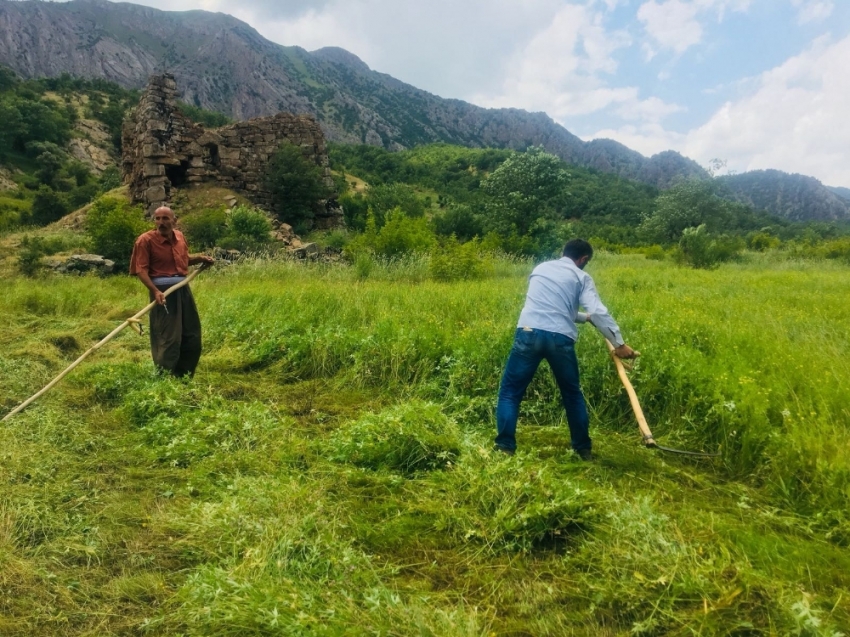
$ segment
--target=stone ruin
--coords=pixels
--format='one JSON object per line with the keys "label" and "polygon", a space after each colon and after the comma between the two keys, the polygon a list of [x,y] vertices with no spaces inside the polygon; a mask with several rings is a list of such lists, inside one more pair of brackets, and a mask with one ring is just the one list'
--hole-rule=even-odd
{"label": "stone ruin", "polygon": [[[123,183],[128,184],[133,200],[146,205],[148,214],[170,201],[173,189],[201,183],[214,183],[243,195],[259,207],[269,211],[274,210],[272,197],[263,184],[267,162],[282,143],[288,142],[300,147],[305,157],[321,167],[327,186],[333,187],[323,133],[317,121],[310,116],[279,113],[275,116],[254,119],[210,130],[193,122],[180,111],[177,105],[177,87],[173,75],[165,74],[151,77],[138,105],[124,122],[122,134]],[[342,209],[331,199],[316,203],[315,226],[322,229],[343,226]]]}

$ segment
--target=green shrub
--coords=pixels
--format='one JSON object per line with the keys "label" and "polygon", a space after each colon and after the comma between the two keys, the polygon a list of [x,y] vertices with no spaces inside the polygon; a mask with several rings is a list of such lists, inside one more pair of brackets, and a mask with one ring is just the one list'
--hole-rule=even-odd
{"label": "green shrub", "polygon": [[67,202],[71,210],[79,208],[91,202],[100,192],[99,185],[93,181],[72,189],[67,196]]}
{"label": "green shrub", "polygon": [[341,251],[347,245],[351,238],[348,232],[344,230],[334,230],[327,234],[325,241],[327,246]]}
{"label": "green shrub", "polygon": [[312,223],[316,206],[331,194],[324,180],[322,169],[312,161],[304,156],[301,148],[290,143],[284,143],[270,158],[265,178],[265,186],[272,195],[274,206],[280,220],[295,226],[301,223]]}
{"label": "green shrub", "polygon": [[356,273],[358,280],[364,280],[368,278],[374,269],[375,263],[372,255],[367,252],[361,252],[356,255],[354,263]]}
{"label": "green shrub", "polygon": [[394,183],[375,186],[368,190],[367,197],[368,204],[374,215],[379,229],[388,221],[390,215],[399,208],[408,218],[418,218],[424,216],[425,208],[423,203],[416,194],[412,187],[405,184]]}
{"label": "green shrub", "polygon": [[409,218],[399,207],[388,213],[386,223],[379,231],[375,245],[375,251],[380,255],[391,258],[414,252],[426,252],[436,243],[435,238],[425,218]]}
{"label": "green shrub", "polygon": [[120,187],[122,183],[120,172],[116,166],[109,166],[102,173],[99,180],[99,186],[100,192],[107,192],[113,189]]}
{"label": "green shrub", "polygon": [[231,210],[227,223],[227,232],[218,242],[219,247],[244,251],[257,251],[262,249],[270,243],[271,222],[263,211],[244,205],[239,205]]}
{"label": "green shrub", "polygon": [[761,252],[778,247],[781,244],[779,239],[766,232],[761,231],[759,232],[750,233],[747,237],[747,247],[751,250]]}
{"label": "green shrub", "polygon": [[26,236],[22,239],[18,257],[18,267],[22,274],[31,277],[36,275],[42,266],[41,258],[46,254],[46,251],[43,238]]}
{"label": "green shrub", "polygon": [[180,224],[193,248],[204,249],[216,246],[218,241],[227,233],[227,210],[223,207],[204,210],[181,219]]}
{"label": "green shrub", "polygon": [[473,212],[470,206],[461,204],[448,206],[442,213],[434,215],[433,222],[437,234],[445,236],[455,235],[460,241],[467,241],[484,235],[482,219]]}
{"label": "green shrub", "polygon": [[128,263],[137,237],[150,228],[141,206],[132,206],[125,200],[117,197],[101,196],[89,209],[86,222],[86,231],[92,242],[93,251],[122,265]]}
{"label": "green shrub", "polygon": [[348,192],[343,195],[339,198],[339,203],[343,209],[345,222],[347,227],[355,231],[364,231],[369,209],[369,204],[367,199],[362,192],[352,193]]}
{"label": "green shrub", "polygon": [[399,207],[388,214],[386,223],[378,231],[375,216],[370,212],[367,219],[365,232],[348,243],[345,249],[346,256],[356,261],[358,255],[363,252],[368,252],[376,256],[392,259],[408,254],[417,253],[427,253],[436,243],[436,238],[425,218],[410,219]]}
{"label": "green shrub", "polygon": [[659,261],[663,261],[666,257],[666,252],[661,246],[657,245],[652,245],[644,249],[643,248],[643,253],[647,259],[652,260]]}
{"label": "green shrub", "polygon": [[432,279],[443,281],[451,281],[480,278],[486,275],[489,265],[487,259],[482,256],[478,240],[474,240],[463,244],[459,243],[455,237],[451,236],[442,247],[436,249],[431,253],[430,272]]}
{"label": "green shrub", "polygon": [[333,459],[372,469],[384,469],[409,474],[424,470],[440,469],[454,462],[460,454],[460,437],[456,423],[443,414],[439,405],[414,400],[408,403],[393,407],[376,414],[370,413],[342,428],[331,440],[331,454]]}
{"label": "green shrub", "polygon": [[825,242],[816,249],[817,255],[823,258],[840,260],[845,262],[850,263],[850,238],[843,238]]}
{"label": "green shrub", "polygon": [[61,195],[46,185],[42,185],[38,190],[33,200],[31,214],[32,222],[37,225],[42,226],[52,223],[60,219],[68,213],[69,209],[67,203]]}
{"label": "green shrub", "polygon": [[739,239],[722,236],[711,235],[704,224],[694,228],[687,228],[682,232],[682,236],[679,242],[679,260],[695,268],[710,269],[715,268],[721,263],[731,260],[738,256],[741,248],[741,243]]}
{"label": "green shrub", "polygon": [[17,193],[4,193],[4,195],[12,195],[0,197],[0,232],[10,230],[19,226],[27,224],[31,219],[31,202],[17,197]]}

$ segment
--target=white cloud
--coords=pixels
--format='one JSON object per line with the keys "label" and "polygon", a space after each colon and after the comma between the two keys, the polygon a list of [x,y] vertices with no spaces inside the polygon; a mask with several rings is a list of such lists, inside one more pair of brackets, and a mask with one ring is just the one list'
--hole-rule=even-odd
{"label": "white cloud", "polygon": [[646,156],[650,156],[666,150],[681,148],[686,140],[686,136],[667,130],[661,125],[657,123],[635,125],[631,124],[616,128],[601,129],[592,135],[583,137],[587,141],[594,139],[604,138],[613,139]]}
{"label": "white cloud", "polygon": [[631,44],[631,38],[623,31],[606,31],[601,16],[590,7],[572,4],[564,6],[555,16],[549,26],[535,35],[524,48],[517,52],[507,67],[507,75],[501,91],[496,96],[478,95],[472,101],[488,107],[517,107],[535,111],[544,110],[555,119],[563,121],[570,117],[593,113],[612,106],[618,106],[635,115],[655,113],[675,107],[661,107],[661,100],[654,100],[645,105],[639,100],[637,87],[611,87],[606,80],[618,70],[614,52]]}
{"label": "white cloud", "polygon": [[804,24],[824,20],[830,16],[834,9],[834,2],[827,0],[792,0],[792,5],[798,9],[797,20],[800,25]]}
{"label": "white cloud", "polygon": [[701,42],[703,35],[702,19],[708,14],[716,14],[718,21],[723,21],[726,10],[747,11],[752,0],[649,0],[641,5],[636,16],[642,23],[652,42],[643,43],[648,58],[652,58],[657,52],[657,48],[670,50],[677,54],[683,53],[689,48]]}
{"label": "white cloud", "polygon": [[739,171],[772,168],[816,176],[826,183],[850,185],[850,162],[847,157],[850,146],[850,128],[846,127],[847,97],[850,93],[850,76],[846,72],[846,60],[850,58],[850,36],[834,43],[824,38],[817,39],[810,49],[759,76],[756,90],[741,100],[724,104],[707,123],[689,133],[684,151],[698,160],[706,161],[712,157],[727,158],[731,167]]}
{"label": "white cloud", "polygon": [[814,176],[827,184],[850,186],[850,127],[846,127],[847,97],[850,93],[850,75],[845,71],[846,60],[850,58],[850,35],[838,41],[832,41],[825,37],[815,41],[809,49],[751,80],[740,84],[749,90],[744,97],[724,104],[702,125],[684,134],[675,133],[652,121],[596,131],[592,138],[609,137],[648,155],[669,148],[675,149],[703,164],[716,157],[727,160],[729,168],[739,172],[772,168]]}
{"label": "white cloud", "polygon": [[656,97],[651,97],[641,101],[636,101],[632,103],[624,104],[618,108],[617,113],[622,119],[629,121],[637,120],[649,124],[656,124],[668,116],[672,114],[686,110],[679,105],[667,103]]}

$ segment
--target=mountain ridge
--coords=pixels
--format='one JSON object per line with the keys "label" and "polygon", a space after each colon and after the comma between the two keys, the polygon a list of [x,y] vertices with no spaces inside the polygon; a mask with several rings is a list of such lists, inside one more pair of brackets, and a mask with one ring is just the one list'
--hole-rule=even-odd
{"label": "mountain ridge", "polygon": [[[175,75],[183,102],[225,113],[238,120],[284,112],[316,116],[329,142],[362,143],[398,150],[436,141],[466,146],[523,149],[537,144],[571,163],[666,189],[682,178],[708,178],[708,173],[694,161],[671,150],[647,157],[611,139],[582,140],[544,113],[511,108],[487,109],[460,100],[441,98],[372,69],[356,55],[338,47],[326,47],[310,52],[300,47],[279,45],[266,39],[252,26],[226,14],[201,11],[170,12],[128,3],[114,3],[103,0],[74,0],[64,3],[0,0],[0,61],[24,77],[55,76],[66,73],[83,77],[108,79],[128,88],[142,88],[151,74],[167,71]],[[769,202],[759,195],[767,210],[781,210],[795,218],[850,219],[850,203],[824,188],[810,186],[804,189],[814,201],[810,211],[806,200],[797,198],[797,208],[790,210],[779,201]],[[745,200],[750,195],[738,192],[735,196]],[[756,189],[771,190],[762,184]]]}
{"label": "mountain ridge", "polygon": [[183,101],[242,120],[283,111],[311,114],[318,119],[329,141],[377,145],[396,150],[427,142],[448,142],[467,146],[521,148],[539,144],[569,162],[596,168],[664,188],[683,176],[705,177],[705,171],[695,162],[669,150],[664,156],[647,158],[610,139],[604,144],[583,141],[543,113],[531,113],[518,109],[485,109],[457,99],[443,99],[370,68],[358,56],[338,47],[327,47],[310,53],[301,47],[277,45],[263,38],[253,27],[225,14],[200,11],[168,12],[126,3],[113,3],[102,0],[75,0],[65,3],[0,0],[0,27],[7,35],[0,39],[0,61],[24,77],[55,76],[64,72],[84,77],[109,79],[129,88],[142,88],[151,74],[167,70],[175,75]]}

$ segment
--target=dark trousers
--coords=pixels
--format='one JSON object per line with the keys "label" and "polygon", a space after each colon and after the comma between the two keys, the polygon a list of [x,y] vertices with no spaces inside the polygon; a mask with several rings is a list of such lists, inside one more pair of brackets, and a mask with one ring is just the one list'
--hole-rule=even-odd
{"label": "dark trousers", "polygon": [[[201,354],[201,327],[199,315],[191,291],[187,285],[167,296],[165,307],[156,305],[150,313],[150,332],[151,350],[154,363],[161,370],[166,371],[177,377],[193,376]],[[156,286],[160,291],[165,292],[170,286]]]}
{"label": "dark trousers", "polygon": [[591,450],[591,442],[588,431],[589,421],[585,400],[579,384],[579,370],[573,340],[564,335],[542,330],[517,328],[515,339],[501,382],[496,413],[498,435],[495,440],[497,446],[509,450],[516,449],[516,429],[520,403],[541,361],[547,360],[558,384],[570,429],[572,448],[577,451]]}

